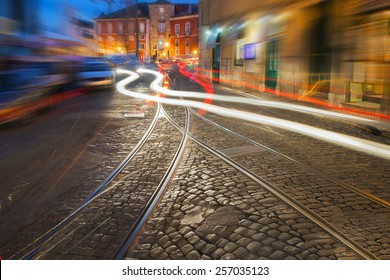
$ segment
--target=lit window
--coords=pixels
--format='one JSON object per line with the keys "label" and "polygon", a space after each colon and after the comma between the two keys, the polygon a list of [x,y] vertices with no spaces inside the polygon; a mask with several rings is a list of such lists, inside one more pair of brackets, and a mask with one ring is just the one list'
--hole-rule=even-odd
{"label": "lit window", "polygon": [[135,31],[134,26],[134,22],[130,22],[128,25],[129,34],[130,33],[134,33],[135,32],[134,29]]}
{"label": "lit window", "polygon": [[145,44],[143,43],[139,43],[139,49],[145,49]]}
{"label": "lit window", "polygon": [[145,33],[145,23],[144,22],[140,22],[139,25],[139,32],[141,33]]}
{"label": "lit window", "polygon": [[159,13],[162,14],[166,11],[165,10],[164,7],[160,7],[159,9]]}
{"label": "lit window", "polygon": [[97,34],[102,34],[102,30],[101,25],[100,23],[97,23],[96,28],[97,30]]}
{"label": "lit window", "polygon": [[158,32],[160,33],[164,33],[166,30],[166,23],[164,22],[158,22]]}
{"label": "lit window", "polygon": [[180,24],[175,24],[175,35],[178,36],[180,35]]}
{"label": "lit window", "polygon": [[118,25],[118,32],[119,34],[123,34],[123,23],[119,22]]}

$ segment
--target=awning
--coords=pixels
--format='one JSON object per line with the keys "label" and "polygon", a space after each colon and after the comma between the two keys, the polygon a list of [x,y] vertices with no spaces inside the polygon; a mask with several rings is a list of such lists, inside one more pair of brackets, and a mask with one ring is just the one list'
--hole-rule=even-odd
{"label": "awning", "polygon": [[222,41],[222,43],[227,44],[231,44],[235,43],[236,40],[241,39],[245,37],[245,29],[242,25],[242,23],[235,23],[235,24],[231,26],[223,32]]}
{"label": "awning", "polygon": [[216,42],[218,35],[218,33],[219,32],[215,31],[208,35],[206,46],[206,50],[207,49],[215,48],[216,44]]}

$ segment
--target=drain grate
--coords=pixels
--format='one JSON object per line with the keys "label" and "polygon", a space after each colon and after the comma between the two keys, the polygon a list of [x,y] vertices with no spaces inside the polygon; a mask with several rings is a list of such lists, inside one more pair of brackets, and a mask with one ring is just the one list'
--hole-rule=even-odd
{"label": "drain grate", "polygon": [[262,148],[255,146],[239,146],[241,147],[236,147],[219,150],[220,152],[229,157],[239,156],[256,153],[262,152],[263,150]]}

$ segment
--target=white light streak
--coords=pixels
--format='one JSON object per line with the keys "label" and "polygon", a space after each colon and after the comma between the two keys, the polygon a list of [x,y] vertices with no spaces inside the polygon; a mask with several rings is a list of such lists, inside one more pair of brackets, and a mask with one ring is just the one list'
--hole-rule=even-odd
{"label": "white light streak", "polygon": [[[239,103],[252,105],[259,106],[276,108],[304,113],[309,114],[320,115],[339,118],[349,119],[367,122],[373,122],[375,121],[362,118],[324,110],[313,108],[281,102],[260,100],[255,98],[239,97],[230,96],[214,94],[210,94],[190,91],[177,91],[164,88],[157,91],[170,96],[189,98],[202,99],[209,99],[226,102],[233,103]],[[146,69],[141,69],[136,72],[143,73],[147,73],[155,75],[154,71]]]}
{"label": "white light streak", "polygon": [[[123,94],[133,97],[172,105],[183,106],[187,106],[204,110],[223,116],[235,118],[276,127],[298,133],[324,141],[369,154],[389,160],[390,160],[390,147],[387,145],[342,134],[290,121],[256,114],[250,112],[240,111],[230,109],[210,104],[206,104],[201,102],[188,100],[180,100],[147,95],[125,89],[126,85],[139,78],[138,74],[134,72],[120,69],[120,73],[125,73],[131,75],[117,84],[117,90]],[[163,79],[163,75],[157,72],[143,69],[139,72],[154,74],[157,78],[150,85],[151,89],[168,95],[168,90],[160,86]],[[178,95],[173,94],[172,90],[170,95],[181,96],[188,92],[182,92]],[[206,95],[209,99],[210,95]]]}

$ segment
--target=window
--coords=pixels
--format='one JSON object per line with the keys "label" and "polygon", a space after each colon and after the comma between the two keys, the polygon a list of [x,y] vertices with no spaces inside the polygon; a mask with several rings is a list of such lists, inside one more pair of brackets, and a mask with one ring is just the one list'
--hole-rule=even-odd
{"label": "window", "polygon": [[190,22],[187,22],[185,25],[185,34],[188,35],[190,34]]}
{"label": "window", "polygon": [[97,23],[96,27],[97,31],[97,34],[102,34],[102,27],[100,23]]}
{"label": "window", "polygon": [[145,44],[143,43],[139,43],[139,49],[145,49]]}
{"label": "window", "polygon": [[130,22],[128,25],[129,34],[130,33],[135,33],[134,22]]}
{"label": "window", "polygon": [[123,34],[123,23],[122,22],[118,22],[118,32],[119,34]]}
{"label": "window", "polygon": [[164,33],[166,30],[166,23],[162,21],[160,22],[158,22],[158,32],[160,33]]}
{"label": "window", "polygon": [[256,57],[256,45],[254,44],[247,44],[246,46],[245,44],[244,51],[244,58],[247,59],[255,59]]}
{"label": "window", "polygon": [[175,50],[175,55],[179,55],[179,49],[177,47]]}
{"label": "window", "polygon": [[244,48],[243,46],[235,45],[234,48],[234,65],[237,66],[243,66],[244,54]]}
{"label": "window", "polygon": [[179,45],[179,39],[175,39],[175,46],[178,47]]}
{"label": "window", "polygon": [[107,30],[108,34],[112,34],[113,29],[113,25],[110,21],[108,24],[107,22],[107,28],[108,32]]}
{"label": "window", "polygon": [[152,49],[155,50],[157,50],[157,45],[153,45]]}
{"label": "window", "polygon": [[129,35],[129,41],[134,41],[135,40],[135,36],[133,35]]}
{"label": "window", "polygon": [[185,49],[185,53],[186,55],[190,55],[191,54],[190,49],[191,48],[187,47]]}
{"label": "window", "polygon": [[145,34],[140,34],[139,37],[140,40],[145,40]]}
{"label": "window", "polygon": [[139,32],[141,33],[145,33],[145,23],[144,22],[140,22],[139,25]]}
{"label": "window", "polygon": [[180,24],[175,24],[175,36],[179,36],[180,34]]}
{"label": "window", "polygon": [[190,41],[191,40],[187,39],[185,41],[185,46],[188,47],[190,46]]}
{"label": "window", "polygon": [[160,7],[159,9],[159,13],[162,14],[166,11],[165,10],[164,7]]}

